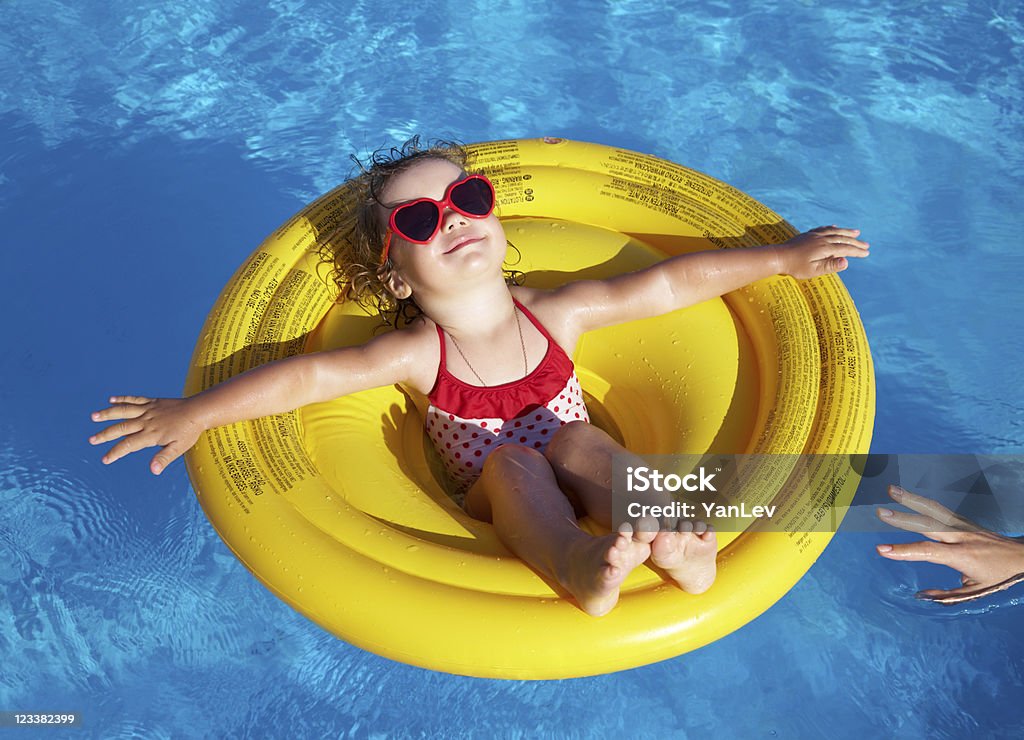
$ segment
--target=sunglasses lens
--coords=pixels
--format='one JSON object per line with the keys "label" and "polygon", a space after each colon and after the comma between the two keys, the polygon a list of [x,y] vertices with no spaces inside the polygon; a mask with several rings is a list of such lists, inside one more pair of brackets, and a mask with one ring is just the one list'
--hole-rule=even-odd
{"label": "sunglasses lens", "polygon": [[422,201],[402,206],[394,212],[394,224],[400,235],[409,240],[421,242],[425,242],[430,239],[439,222],[439,209],[433,202]]}
{"label": "sunglasses lens", "polygon": [[492,188],[486,181],[479,178],[472,178],[464,181],[452,189],[450,196],[450,200],[453,206],[470,215],[482,217],[490,214],[494,205],[494,194]]}

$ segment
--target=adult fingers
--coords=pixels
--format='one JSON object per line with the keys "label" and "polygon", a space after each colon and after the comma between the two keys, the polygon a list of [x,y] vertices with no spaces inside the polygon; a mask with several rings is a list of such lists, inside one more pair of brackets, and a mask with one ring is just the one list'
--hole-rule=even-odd
{"label": "adult fingers", "polygon": [[957,604],[961,602],[977,599],[1004,591],[1024,581],[1024,573],[1019,573],[996,583],[980,583],[974,582],[966,583],[957,589],[951,589],[947,591],[942,591],[938,589],[930,589],[915,594],[920,599],[926,599],[943,604]]}
{"label": "adult fingers", "polygon": [[934,601],[945,604],[953,604],[984,597],[1007,589],[1024,581],[1024,573],[1019,573],[1000,582],[989,584],[980,584],[976,582],[967,583],[958,589],[945,590],[933,589],[924,590],[916,594],[916,598]]}
{"label": "adult fingers", "polygon": [[954,528],[970,531],[977,531],[981,529],[977,524],[955,513],[937,501],[911,492],[896,485],[890,485],[888,489],[890,497],[912,510],[939,522],[947,528]]}
{"label": "adult fingers", "polygon": [[953,604],[971,600],[981,597],[992,591],[988,588],[980,588],[976,585],[972,586],[963,586],[959,588],[946,590],[938,589],[927,589],[919,592],[914,596],[921,600],[926,600],[946,604]]}
{"label": "adult fingers", "polygon": [[881,521],[892,526],[908,531],[920,533],[932,539],[942,542],[958,542],[961,538],[962,533],[927,516],[883,508],[878,508],[875,512]]}
{"label": "adult fingers", "polygon": [[925,541],[893,545],[889,544],[878,545],[876,549],[881,556],[894,560],[915,561],[924,561],[948,566],[960,571],[962,564],[956,548],[950,545],[937,542]]}

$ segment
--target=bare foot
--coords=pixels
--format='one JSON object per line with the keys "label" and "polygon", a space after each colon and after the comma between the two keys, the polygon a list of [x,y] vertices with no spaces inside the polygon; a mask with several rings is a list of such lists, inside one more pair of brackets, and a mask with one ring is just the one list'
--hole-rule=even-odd
{"label": "bare foot", "polygon": [[653,563],[667,572],[670,577],[685,591],[692,594],[699,594],[709,589],[715,580],[716,572],[717,540],[714,530],[700,521],[694,525],[686,520],[681,520],[675,532],[659,532],[651,544],[651,558]]}
{"label": "bare foot", "polygon": [[631,571],[651,556],[651,542],[657,533],[652,531],[639,531],[634,534],[628,524],[622,527],[619,533],[579,540],[579,544],[568,554],[565,578],[561,579],[563,584],[576,598],[583,610],[591,616],[602,616],[608,613],[618,601],[620,585]]}

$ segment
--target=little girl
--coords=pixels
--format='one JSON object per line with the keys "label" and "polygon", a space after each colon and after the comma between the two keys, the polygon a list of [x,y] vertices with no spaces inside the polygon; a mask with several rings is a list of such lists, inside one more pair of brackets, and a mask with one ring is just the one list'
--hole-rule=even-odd
{"label": "little girl", "polygon": [[710,251],[674,257],[646,269],[605,280],[578,281],[550,291],[508,284],[502,270],[508,243],[495,211],[494,189],[484,175],[466,173],[464,149],[444,142],[421,149],[415,139],[404,147],[373,158],[371,167],[350,182],[354,215],[332,238],[337,279],[348,297],[372,304],[406,324],[359,346],[296,356],[253,369],[187,399],[111,398],[112,406],[91,415],[94,421],[123,420],[89,438],[93,445],[124,437],[102,458],[105,464],[147,447],[162,446],[150,465],[155,475],[190,448],[205,429],[288,410],[367,389],[396,383],[430,400],[425,429],[458,487],[465,492],[464,508],[472,517],[492,522],[501,541],[517,556],[571,593],[588,615],[603,616],[617,603],[620,585],[631,570],[648,559],[690,594],[709,589],[715,577],[716,537],[711,528],[683,523],[674,531],[657,531],[657,523],[642,522],[599,537],[580,530],[576,515],[584,513],[610,529],[612,455],[633,455],[590,422],[571,358],[583,332],[681,309],[779,273],[803,279],[847,269],[847,258],[869,254],[857,230],[823,226],[780,245]]}

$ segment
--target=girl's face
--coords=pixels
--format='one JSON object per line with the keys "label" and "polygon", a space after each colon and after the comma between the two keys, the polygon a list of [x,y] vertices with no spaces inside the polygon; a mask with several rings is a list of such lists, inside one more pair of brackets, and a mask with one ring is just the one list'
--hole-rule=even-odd
{"label": "girl's face", "polygon": [[[447,207],[442,213],[438,234],[427,244],[411,243],[393,234],[389,253],[394,270],[414,293],[418,290],[432,291],[450,289],[462,279],[501,272],[507,244],[501,223],[493,213],[484,218],[470,218]],[[383,190],[379,201],[385,206],[379,216],[387,223],[394,207],[424,196],[441,202],[450,184],[466,176],[457,165],[442,159],[425,159],[392,177]]]}

